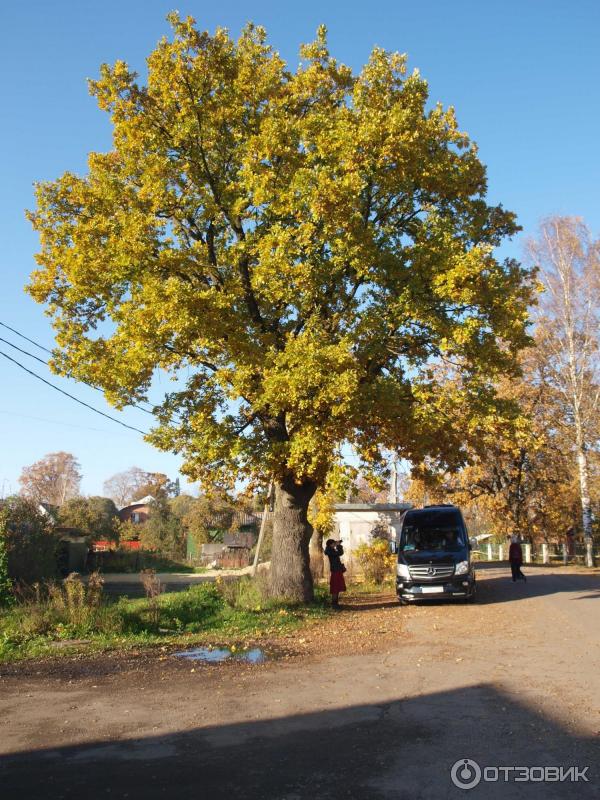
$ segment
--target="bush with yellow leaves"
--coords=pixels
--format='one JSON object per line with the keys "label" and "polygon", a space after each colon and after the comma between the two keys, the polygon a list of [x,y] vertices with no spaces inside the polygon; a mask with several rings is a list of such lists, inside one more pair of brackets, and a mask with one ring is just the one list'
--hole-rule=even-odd
{"label": "bush with yellow leaves", "polygon": [[395,562],[395,556],[389,552],[388,542],[386,540],[377,538],[370,544],[362,544],[356,549],[355,554],[362,568],[365,578],[377,584],[383,583],[384,579],[393,569]]}

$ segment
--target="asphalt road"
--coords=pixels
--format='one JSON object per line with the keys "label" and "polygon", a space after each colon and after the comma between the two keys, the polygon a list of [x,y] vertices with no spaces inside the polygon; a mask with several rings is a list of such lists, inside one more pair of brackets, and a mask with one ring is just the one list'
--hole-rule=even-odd
{"label": "asphalt road", "polygon": [[[222,579],[230,579],[251,573],[251,566],[240,569],[232,570],[207,570],[199,574],[191,573],[178,573],[160,572],[155,575],[160,582],[162,592],[174,592],[181,591],[202,583],[214,582],[218,576]],[[124,596],[132,598],[146,596],[140,573],[107,573],[102,575],[104,593],[116,597]]]}
{"label": "asphalt road", "polygon": [[[478,604],[386,608],[387,620],[402,618],[402,632],[397,641],[378,652],[338,655],[334,652],[243,670],[233,665],[190,670],[107,673],[65,681],[30,672],[4,678],[0,684],[0,749],[7,754],[0,760],[1,798],[201,798],[233,798],[247,800],[439,800],[443,798],[600,798],[600,636],[600,575],[591,573],[530,568],[528,584],[513,584],[502,569],[481,570]],[[453,764],[469,758],[482,769],[480,784],[469,790],[455,787],[450,777]],[[559,776],[558,768],[578,767],[589,781],[539,781]],[[511,771],[511,767],[537,767],[530,773]],[[463,778],[477,777],[477,766],[471,766]],[[527,774],[534,782],[513,781]]]}

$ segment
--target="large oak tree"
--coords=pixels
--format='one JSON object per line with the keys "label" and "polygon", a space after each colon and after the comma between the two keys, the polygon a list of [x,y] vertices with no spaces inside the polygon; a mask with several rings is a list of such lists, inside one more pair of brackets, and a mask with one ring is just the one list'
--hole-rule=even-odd
{"label": "large oak tree", "polygon": [[[301,64],[293,71],[270,46],[262,29],[249,25],[235,42],[225,30],[201,33],[192,20],[170,15],[174,36],[161,41],[149,57],[145,86],[123,61],[103,68],[90,90],[111,117],[114,133],[111,152],[90,154],[87,175],[64,174],[59,180],[37,186],[37,210],[30,216],[43,244],[29,290],[38,301],[47,303],[57,332],[56,369],[100,386],[117,407],[143,400],[156,370],[172,373],[179,381],[156,412],[157,424],[147,439],[159,447],[182,452],[189,477],[215,484],[244,474],[264,483],[273,478],[276,490],[271,580],[273,593],[298,599],[310,599],[308,503],[335,463],[343,441],[355,448],[366,471],[378,467],[385,447],[415,460],[426,454],[450,464],[462,458],[461,438],[452,426],[455,415],[476,418],[493,400],[492,379],[514,368],[515,354],[526,343],[526,310],[530,294],[528,273],[513,261],[498,262],[492,249],[517,229],[513,214],[486,204],[486,172],[469,137],[458,129],[453,110],[428,105],[428,86],[418,73],[406,74],[406,57],[376,49],[357,76],[330,56],[322,28],[315,42],[301,49]],[[452,360],[463,375],[460,393],[439,392],[431,363],[440,357]]]}

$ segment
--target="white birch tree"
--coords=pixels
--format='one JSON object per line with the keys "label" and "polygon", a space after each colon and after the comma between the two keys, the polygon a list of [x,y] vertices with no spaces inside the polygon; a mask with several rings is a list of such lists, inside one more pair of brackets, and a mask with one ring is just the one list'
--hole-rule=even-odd
{"label": "white birch tree", "polygon": [[572,431],[574,453],[577,463],[582,513],[582,524],[587,553],[586,564],[593,565],[591,551],[593,518],[590,491],[590,451],[598,448],[598,418],[600,399],[600,371],[598,359],[600,347],[600,241],[594,240],[584,222],[580,218],[556,216],[543,220],[537,239],[529,243],[529,253],[539,270],[544,289],[537,318],[538,332],[536,337],[548,360],[549,376],[561,393],[565,406],[565,420]]}

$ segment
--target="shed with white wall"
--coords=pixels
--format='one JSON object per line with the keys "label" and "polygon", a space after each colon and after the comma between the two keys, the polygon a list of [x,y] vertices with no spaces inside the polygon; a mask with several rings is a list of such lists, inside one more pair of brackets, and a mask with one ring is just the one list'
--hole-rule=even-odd
{"label": "shed with white wall", "polygon": [[413,506],[407,503],[340,503],[334,505],[334,529],[333,538],[342,540],[345,552],[345,563],[351,563],[353,551],[360,545],[364,543],[368,544],[372,542],[373,533],[376,528],[381,528],[387,532],[388,538],[395,539],[400,530],[402,519],[406,511]]}

